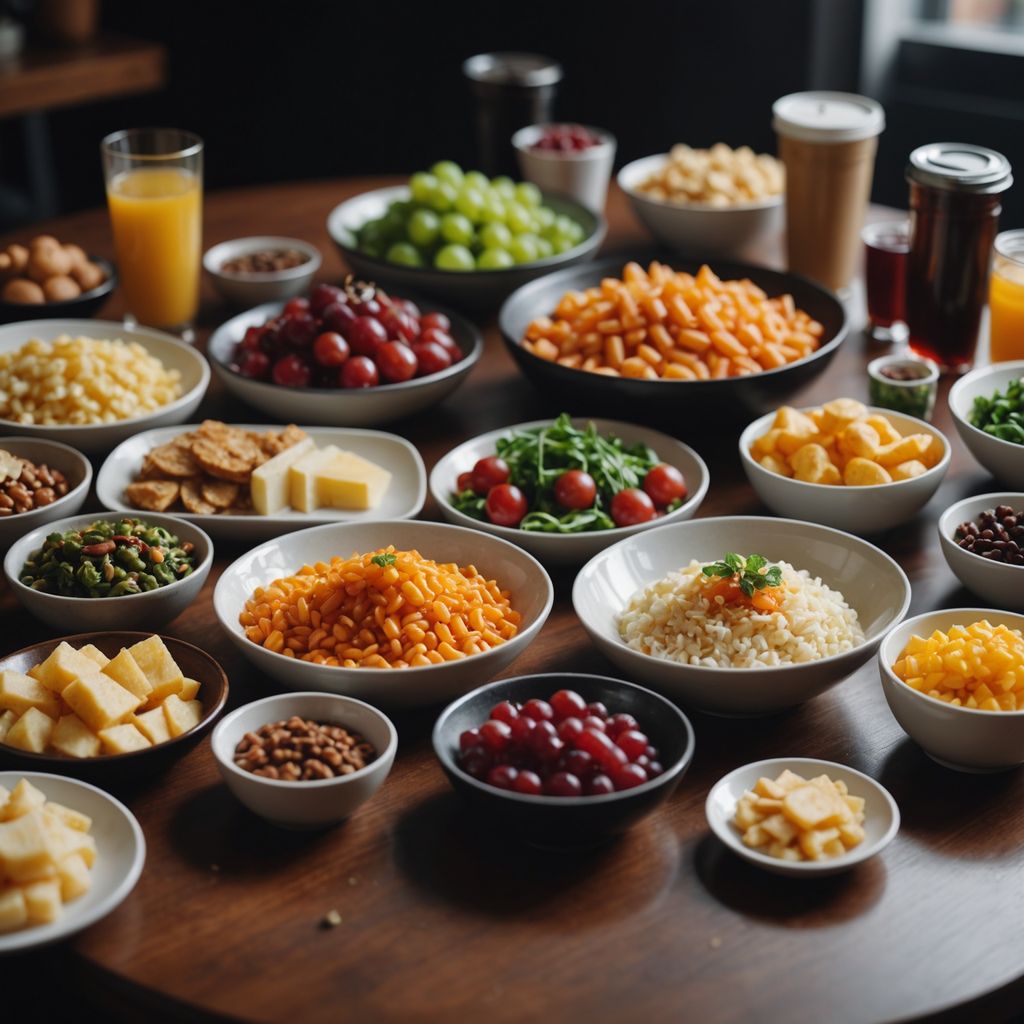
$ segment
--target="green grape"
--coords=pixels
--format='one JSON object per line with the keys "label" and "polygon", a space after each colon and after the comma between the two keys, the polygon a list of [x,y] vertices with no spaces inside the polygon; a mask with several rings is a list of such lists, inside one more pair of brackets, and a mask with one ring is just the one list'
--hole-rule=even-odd
{"label": "green grape", "polygon": [[398,241],[406,238],[407,224],[408,217],[402,209],[392,205],[381,220],[383,235],[388,241]]}
{"label": "green grape", "polygon": [[559,238],[548,244],[553,244],[555,254],[561,254],[573,248],[573,244],[569,239]]}
{"label": "green grape", "polygon": [[483,250],[477,259],[476,265],[480,269],[503,269],[513,266],[515,261],[510,253],[503,248],[491,247]]}
{"label": "green grape", "polygon": [[492,193],[486,197],[484,205],[481,212],[481,218],[484,223],[504,223],[506,212],[505,204],[500,197]]}
{"label": "green grape", "polygon": [[485,201],[484,194],[478,190],[464,185],[456,196],[455,209],[474,223],[478,223],[481,219],[482,212]]}
{"label": "green grape", "polygon": [[440,230],[440,217],[430,209],[418,209],[412,215],[408,223],[407,232],[409,240],[417,246],[428,247],[434,244]]}
{"label": "green grape", "polygon": [[490,184],[493,191],[497,192],[503,199],[510,200],[515,200],[515,184],[512,179],[506,176],[500,176],[493,178]]}
{"label": "green grape", "polygon": [[458,192],[454,186],[446,182],[438,182],[427,203],[429,207],[438,212],[443,213],[452,209]]}
{"label": "green grape", "polygon": [[568,231],[568,237],[573,244],[577,244],[583,240],[585,233],[583,227],[577,222],[570,220]]}
{"label": "green grape", "polygon": [[413,267],[418,267],[424,264],[420,253],[415,246],[408,242],[396,242],[389,247],[386,253],[387,262]]}
{"label": "green grape", "polygon": [[473,170],[465,173],[463,180],[463,186],[475,189],[485,195],[490,188],[491,183],[489,178],[481,172]]}
{"label": "green grape", "polygon": [[542,231],[554,224],[556,217],[554,211],[548,207],[542,206],[534,211],[534,215],[539,223],[538,230]]}
{"label": "green grape", "polygon": [[531,231],[533,219],[527,208],[515,202],[511,202],[506,205],[506,223],[511,230],[516,234],[520,234]]}
{"label": "green grape", "polygon": [[448,160],[443,160],[434,164],[430,172],[440,181],[446,182],[458,188],[463,184],[464,176],[462,169],[455,162]]}
{"label": "green grape", "polygon": [[522,234],[513,237],[508,250],[514,261],[518,264],[533,262],[538,258],[538,252],[534,237],[529,234]]}
{"label": "green grape", "polygon": [[540,189],[534,184],[530,182],[521,182],[515,186],[515,196],[517,201],[524,206],[530,209],[535,210],[541,206],[542,196]]}
{"label": "green grape", "polygon": [[449,244],[441,248],[434,257],[435,266],[441,269],[457,271],[475,270],[475,262],[471,252],[466,246],[455,244]]}
{"label": "green grape", "polygon": [[470,220],[459,212],[445,213],[441,219],[441,234],[445,241],[459,245],[468,246],[472,243],[474,236],[474,229]]}
{"label": "green grape", "polygon": [[438,182],[435,176],[426,172],[419,172],[412,175],[410,182],[410,188],[412,197],[416,202],[426,204],[429,200],[437,186]]}
{"label": "green grape", "polygon": [[567,215],[557,215],[554,226],[557,230],[559,236],[572,240],[574,236],[574,227],[575,223]]}
{"label": "green grape", "polygon": [[382,217],[367,221],[358,231],[358,236],[361,248],[367,245],[379,245],[385,240],[385,233],[384,218]]}
{"label": "green grape", "polygon": [[378,241],[365,241],[360,243],[360,251],[373,258],[378,259],[383,257],[384,252],[382,243]]}
{"label": "green grape", "polygon": [[512,239],[512,233],[504,223],[498,222],[484,224],[480,231],[479,239],[482,246],[486,248],[507,249]]}
{"label": "green grape", "polygon": [[538,254],[538,259],[548,258],[554,254],[554,247],[551,241],[542,237],[534,236]]}

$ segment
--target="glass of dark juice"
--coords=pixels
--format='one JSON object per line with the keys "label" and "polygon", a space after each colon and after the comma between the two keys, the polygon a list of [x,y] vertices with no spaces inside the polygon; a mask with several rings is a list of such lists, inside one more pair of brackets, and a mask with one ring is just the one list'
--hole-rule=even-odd
{"label": "glass of dark juice", "polygon": [[907,336],[905,304],[906,265],[909,248],[909,222],[904,220],[869,224],[861,231],[865,249],[865,279],[868,314],[868,334],[874,340],[880,342],[903,342]]}

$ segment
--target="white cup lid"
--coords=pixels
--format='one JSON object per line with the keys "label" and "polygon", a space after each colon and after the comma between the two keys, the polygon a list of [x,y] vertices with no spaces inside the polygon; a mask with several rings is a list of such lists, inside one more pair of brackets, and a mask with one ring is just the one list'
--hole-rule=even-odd
{"label": "white cup lid", "polygon": [[807,142],[834,143],[858,141],[879,135],[885,127],[884,110],[879,103],[869,98],[849,93],[822,91],[788,94],[773,103],[773,128],[781,135]]}

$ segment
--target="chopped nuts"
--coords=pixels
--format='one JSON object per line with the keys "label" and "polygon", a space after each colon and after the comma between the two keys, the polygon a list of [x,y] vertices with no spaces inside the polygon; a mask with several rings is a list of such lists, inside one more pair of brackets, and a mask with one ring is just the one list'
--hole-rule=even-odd
{"label": "chopped nuts", "polygon": [[69,485],[62,473],[43,464],[37,465],[0,449],[0,466],[3,470],[0,480],[0,518],[25,512],[48,505],[68,493]]}
{"label": "chopped nuts", "polygon": [[294,717],[265,725],[255,732],[247,732],[235,748],[235,765],[241,769],[263,777],[285,781],[309,781],[327,779],[350,774],[366,766],[376,757],[375,748],[358,734],[336,724],[325,724]]}

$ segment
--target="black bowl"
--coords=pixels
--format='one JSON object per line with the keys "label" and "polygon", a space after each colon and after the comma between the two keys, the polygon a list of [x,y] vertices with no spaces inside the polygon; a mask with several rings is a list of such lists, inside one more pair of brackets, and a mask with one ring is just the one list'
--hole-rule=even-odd
{"label": "black bowl", "polygon": [[117,274],[114,265],[109,261],[102,258],[90,255],[88,260],[100,266],[106,275],[105,279],[99,286],[72,299],[35,304],[31,303],[19,303],[0,300],[0,323],[9,323],[52,318],[84,318],[94,316],[117,285]]}
{"label": "black bowl", "polygon": [[706,417],[711,408],[719,419],[731,414],[744,420],[774,409],[822,373],[846,336],[848,327],[846,311],[837,296],[805,277],[749,264],[713,259],[706,261],[722,279],[749,278],[771,297],[790,293],[797,305],[825,327],[821,345],[811,356],[779,368],[747,376],[705,381],[645,380],[607,376],[568,368],[535,356],[520,345],[528,324],[536,317],[551,314],[566,292],[599,285],[604,277],[619,276],[629,258],[645,265],[652,259],[662,260],[676,270],[696,273],[703,261],[658,251],[598,260],[553,273],[523,285],[508,297],[499,313],[499,325],[507,347],[522,372],[540,390],[558,401],[560,409],[580,414],[628,410],[621,418],[680,421],[692,417]]}
{"label": "black bowl", "polygon": [[[485,815],[498,826],[533,845],[562,848],[589,846],[622,833],[673,793],[693,759],[695,740],[690,722],[674,704],[654,692],[631,683],[607,677],[572,673],[545,673],[500,680],[474,690],[449,705],[438,718],[432,736],[434,750],[455,790],[478,812]],[[663,774],[638,787],[603,796],[575,797],[530,796],[493,787],[465,773],[456,762],[461,732],[482,725],[495,705],[504,700],[523,702],[536,697],[545,699],[562,687],[577,691],[589,702],[603,701],[611,713],[625,712],[633,715],[654,746],[658,748],[664,769]]]}

